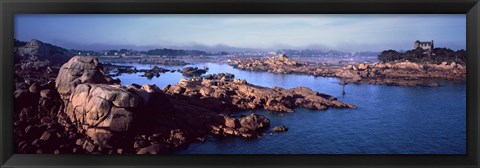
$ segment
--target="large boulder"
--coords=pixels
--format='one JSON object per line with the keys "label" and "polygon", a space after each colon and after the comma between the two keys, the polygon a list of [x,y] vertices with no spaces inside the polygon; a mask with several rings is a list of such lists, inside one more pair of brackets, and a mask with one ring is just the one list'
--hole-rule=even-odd
{"label": "large boulder", "polygon": [[59,73],[56,79],[56,87],[63,100],[68,100],[71,94],[74,90],[76,86],[83,83],[98,84],[108,84],[107,78],[104,74],[103,69],[96,57],[86,56],[75,56],[66,63],[60,68]]}
{"label": "large boulder", "polygon": [[288,131],[288,128],[286,126],[282,125],[278,126],[277,126],[273,128],[272,127],[272,131],[277,132],[283,132]]}
{"label": "large boulder", "polygon": [[255,114],[250,114],[252,115],[246,116],[244,117],[239,120],[240,122],[241,127],[245,128],[249,130],[255,131],[258,129],[264,128],[268,128],[270,125],[270,120],[264,116]]}
{"label": "large boulder", "polygon": [[95,142],[97,144],[103,146],[109,146],[110,139],[114,134],[111,132],[122,133],[127,133],[132,127],[134,114],[140,107],[141,97],[130,92],[125,88],[104,84],[80,84],[75,89],[72,94],[66,109],[66,113],[72,122],[86,131],[87,135],[91,137]]}
{"label": "large boulder", "polygon": [[362,63],[358,65],[358,69],[360,70],[364,70],[368,69],[368,65],[363,63]]}
{"label": "large boulder", "polygon": [[225,126],[230,128],[234,128],[238,127],[238,120],[237,120],[234,118],[226,116],[224,116],[225,122]]}
{"label": "large boulder", "polygon": [[73,122],[92,127],[104,127],[118,132],[127,131],[132,121],[133,111],[131,110],[139,106],[140,97],[131,93],[125,88],[115,87],[111,85],[99,84],[80,84],[76,88],[71,97],[69,106],[67,106],[67,113]]}
{"label": "large boulder", "polygon": [[[133,131],[133,124],[141,125],[143,121],[153,121],[158,117],[153,114],[149,114],[149,112],[159,115],[162,114],[161,111],[169,110],[171,107],[168,101],[158,87],[154,85],[145,85],[140,88],[130,86],[126,86],[102,84],[80,84],[73,91],[66,109],[66,113],[70,120],[80,128],[86,130],[88,136],[92,138],[97,145],[109,147],[112,146],[111,139],[116,135],[123,135]],[[149,120],[149,117],[154,117]]]}
{"label": "large boulder", "polygon": [[181,70],[181,71],[184,76],[200,76],[200,75],[205,73],[208,71],[205,69],[200,69],[197,67],[186,67]]}
{"label": "large boulder", "polygon": [[[95,143],[101,147],[113,147],[121,143],[125,139],[129,139],[132,131],[135,131],[134,125],[141,125],[148,121],[155,121],[162,112],[172,108],[168,100],[159,88],[155,85],[133,86],[127,86],[113,85],[108,82],[108,78],[104,74],[103,69],[96,57],[76,56],[63,65],[56,80],[56,86],[59,93],[65,103],[65,114],[77,128],[84,131]],[[47,90],[42,93],[48,95]]]}

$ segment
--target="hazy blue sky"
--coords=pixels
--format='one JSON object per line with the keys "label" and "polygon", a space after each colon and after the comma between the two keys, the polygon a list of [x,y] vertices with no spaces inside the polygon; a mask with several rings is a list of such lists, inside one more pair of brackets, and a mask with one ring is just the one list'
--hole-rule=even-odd
{"label": "hazy blue sky", "polygon": [[405,50],[411,48],[415,40],[427,41],[434,40],[436,47],[448,47],[454,49],[465,49],[466,43],[466,15],[332,15],[96,15],[53,14],[45,15],[20,14],[15,16],[15,38],[25,41],[36,39],[68,48],[89,49],[97,50],[102,49],[115,49],[122,48],[147,49],[164,47],[201,49],[205,48],[226,49],[230,47],[249,48],[278,49],[288,48],[299,49],[305,48],[320,49],[328,49],[348,51],[379,51],[387,49]]}

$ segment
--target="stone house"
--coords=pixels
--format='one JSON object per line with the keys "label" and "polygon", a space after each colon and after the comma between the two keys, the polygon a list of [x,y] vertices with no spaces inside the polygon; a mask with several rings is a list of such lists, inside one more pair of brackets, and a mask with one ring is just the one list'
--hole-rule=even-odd
{"label": "stone house", "polygon": [[414,42],[414,49],[416,49],[420,47],[421,48],[425,50],[429,50],[431,51],[434,47],[434,42],[433,40],[428,42],[421,42],[418,40]]}

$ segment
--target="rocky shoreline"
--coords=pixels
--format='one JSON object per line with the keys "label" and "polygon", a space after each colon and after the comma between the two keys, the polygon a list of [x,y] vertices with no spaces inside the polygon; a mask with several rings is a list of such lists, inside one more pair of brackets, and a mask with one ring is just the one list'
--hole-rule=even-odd
{"label": "rocky shoreline", "polygon": [[[213,80],[197,78],[193,78],[189,80],[185,79],[181,79],[179,83],[175,85],[167,85],[163,90],[164,92],[174,96],[180,95],[181,96],[195,97],[205,101],[204,103],[199,102],[198,104],[209,106],[215,105],[222,106],[230,110],[252,110],[260,108],[263,108],[267,110],[281,112],[293,112],[295,107],[301,107],[316,110],[325,110],[330,107],[345,108],[355,108],[354,105],[345,104],[338,101],[330,95],[322,94],[305,87],[298,87],[290,89],[286,89],[278,87],[270,88],[263,87],[250,84],[246,81],[237,79],[231,80],[227,78],[223,78],[220,80]],[[192,99],[192,104],[197,104]]]}
{"label": "rocky shoreline", "polygon": [[264,71],[283,74],[294,73],[304,74],[316,76],[331,77],[337,77],[342,79],[342,84],[349,83],[356,83],[377,84],[401,86],[440,86],[434,79],[453,80],[466,80],[466,69],[465,65],[457,64],[454,62],[450,63],[444,62],[441,64],[436,64],[405,62],[382,63],[378,62],[372,63],[361,63],[346,65],[328,65],[324,64],[318,65],[311,65],[307,63],[294,61],[283,54],[278,56],[255,59],[251,58],[244,59],[228,60],[227,63],[232,66],[239,69],[253,71]]}
{"label": "rocky shoreline", "polygon": [[[15,96],[15,153],[50,153],[55,154],[78,153],[103,154],[163,154],[172,153],[181,148],[186,148],[192,142],[204,142],[206,133],[221,136],[236,136],[246,138],[253,138],[260,137],[263,131],[270,127],[270,121],[267,117],[254,113],[244,116],[236,116],[235,111],[262,109],[281,112],[293,112],[295,107],[300,107],[319,110],[324,110],[328,108],[355,108],[354,105],[342,103],[331,96],[319,93],[303,87],[299,87],[291,89],[276,88],[268,88],[252,85],[243,80],[235,79],[233,74],[218,74],[181,80],[175,85],[169,85],[162,89],[154,85],[137,85],[125,86],[119,85],[119,80],[114,79],[107,75],[97,58],[88,56],[76,56],[59,68],[49,68],[53,71],[46,75],[42,72],[35,69],[17,69],[15,76],[16,87]],[[274,129],[279,132],[288,130],[284,126]]]}

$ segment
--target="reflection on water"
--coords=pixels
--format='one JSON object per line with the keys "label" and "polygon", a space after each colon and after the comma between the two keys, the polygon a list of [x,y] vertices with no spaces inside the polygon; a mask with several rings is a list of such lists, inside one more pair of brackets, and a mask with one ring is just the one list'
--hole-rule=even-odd
{"label": "reflection on water", "polygon": [[[290,130],[282,133],[273,133],[269,130],[259,139],[223,138],[209,136],[206,143],[193,143],[189,148],[178,152],[182,154],[245,154],[249,153],[260,154],[302,154],[306,153],[311,154],[464,154],[466,150],[466,87],[465,82],[443,82],[441,87],[405,87],[359,84],[349,84],[345,86],[346,95],[342,96],[342,86],[338,84],[339,79],[290,74],[275,74],[264,72],[253,72],[234,69],[228,65],[212,63],[203,63],[194,65],[178,66],[158,66],[167,69],[180,69],[187,66],[209,67],[208,74],[226,72],[234,74],[236,78],[245,79],[250,83],[268,87],[278,86],[286,88],[305,86],[317,91],[331,95],[346,103],[357,105],[358,109],[331,109],[324,111],[314,111],[303,109],[296,109],[296,113],[286,114],[283,118],[260,109],[256,111],[270,118],[272,127],[279,125],[286,125]],[[141,84],[155,84],[162,88],[168,84],[174,84],[183,77],[181,73],[172,73],[168,72],[157,78],[148,79],[135,74],[124,74],[119,77],[125,86],[134,83]],[[150,65],[128,64],[121,65],[134,65],[139,69],[149,69]]]}

